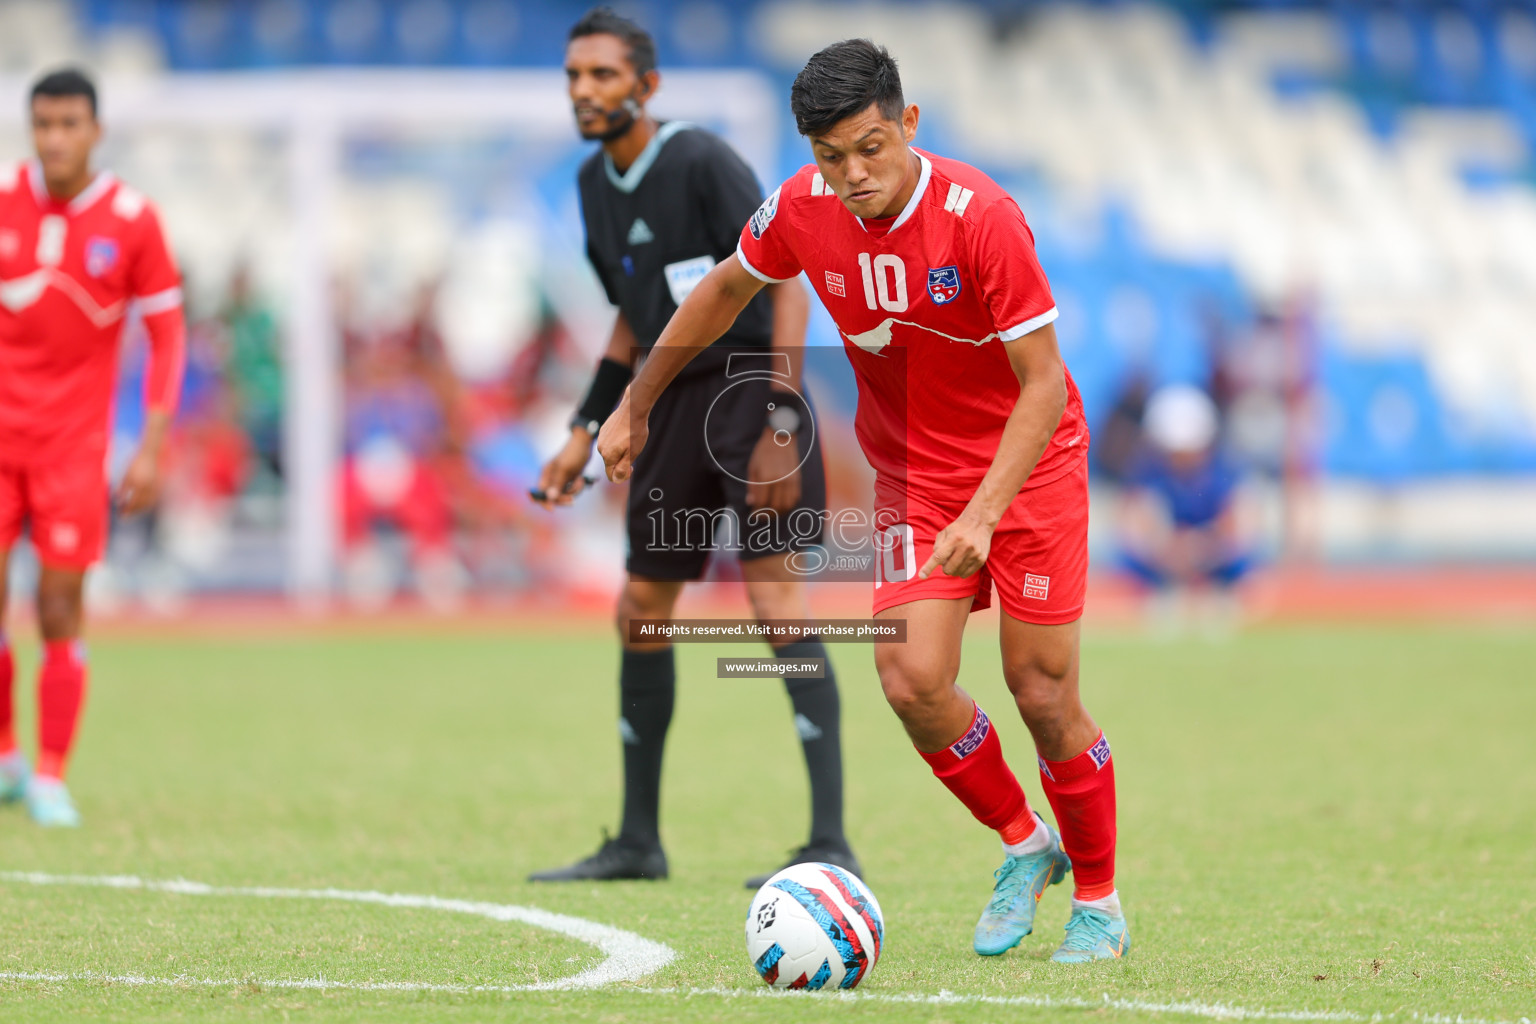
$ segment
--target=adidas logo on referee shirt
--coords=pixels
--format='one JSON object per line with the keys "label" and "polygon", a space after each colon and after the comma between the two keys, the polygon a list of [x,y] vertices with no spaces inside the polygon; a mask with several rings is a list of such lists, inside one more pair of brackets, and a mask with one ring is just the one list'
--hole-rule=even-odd
{"label": "adidas logo on referee shirt", "polygon": [[655,239],[651,230],[642,218],[637,218],[629,230],[627,238],[628,244],[632,246],[651,242]]}

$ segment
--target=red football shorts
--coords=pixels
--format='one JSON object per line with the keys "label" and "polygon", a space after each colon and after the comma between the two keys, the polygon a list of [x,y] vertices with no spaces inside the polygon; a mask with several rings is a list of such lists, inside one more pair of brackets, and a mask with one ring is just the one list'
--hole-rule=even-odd
{"label": "red football shorts", "polygon": [[0,550],[8,550],[22,534],[24,523],[29,523],[31,538],[42,564],[67,569],[86,569],[103,555],[108,528],[109,496],[104,460],[98,457],[28,465],[0,461]]}
{"label": "red football shorts", "polygon": [[[987,562],[971,578],[950,577],[937,568],[925,581],[915,576],[932,553],[935,536],[959,516],[966,502],[935,501],[931,495],[909,490],[901,503],[877,502],[882,535],[876,536],[876,569],[873,599],[874,613],[916,600],[973,597],[972,612],[989,607],[995,582],[1003,611],[1015,619],[1046,626],[1074,621],[1081,616],[1084,605],[1088,559],[1087,533],[1089,509],[1087,460],[1083,458],[1074,469],[1048,483],[1020,492],[993,533]],[[885,525],[899,516],[903,521]]]}

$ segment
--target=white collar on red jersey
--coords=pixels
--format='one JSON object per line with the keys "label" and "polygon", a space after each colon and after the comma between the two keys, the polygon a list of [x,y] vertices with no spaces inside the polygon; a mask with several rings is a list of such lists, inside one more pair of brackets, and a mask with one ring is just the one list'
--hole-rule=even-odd
{"label": "white collar on red jersey", "polygon": [[[904,224],[915,212],[930,184],[932,168],[930,161],[919,151],[914,149],[919,158],[921,169],[919,179],[911,197],[902,211],[888,230],[887,234],[896,230]],[[867,232],[868,228],[864,223],[864,219],[855,217],[861,228]]]}
{"label": "white collar on red jersey", "polygon": [[[99,171],[89,184],[68,203],[68,211],[73,214],[83,212],[106,194],[116,182],[115,176],[107,171]],[[53,202],[46,186],[40,161],[34,157],[28,163],[28,175],[36,200],[40,206],[45,206]]]}
{"label": "white collar on red jersey", "polygon": [[35,199],[40,206],[48,204],[51,200],[46,188],[41,167],[40,161],[34,158],[27,162],[27,174]]}

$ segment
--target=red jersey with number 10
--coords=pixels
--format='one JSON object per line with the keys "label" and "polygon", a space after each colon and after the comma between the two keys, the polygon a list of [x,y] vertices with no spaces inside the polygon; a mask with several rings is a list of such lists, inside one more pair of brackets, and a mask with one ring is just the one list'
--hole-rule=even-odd
{"label": "red jersey with number 10", "polygon": [[0,462],[36,464],[103,457],[107,449],[120,338],[131,305],[142,315],[151,346],[147,401],[151,409],[170,411],[176,403],[183,363],[180,280],[154,208],[143,195],[102,171],[73,200],[59,201],[48,194],[36,160],[0,169]]}
{"label": "red jersey with number 10", "polygon": [[[870,227],[848,210],[809,164],[767,198],[741,233],[737,256],[750,273],[768,282],[788,281],[803,270],[840,330],[861,394],[855,424],[861,446],[884,485],[909,484],[928,494],[968,499],[995,458],[1006,421],[1017,402],[1021,388],[1002,346],[1053,322],[1058,313],[1021,209],[992,179],[966,164],[918,151],[922,173],[912,198],[897,218]],[[1043,485],[1076,467],[1086,453],[1088,437],[1078,390],[1068,373],[1066,411],[1025,487]]]}

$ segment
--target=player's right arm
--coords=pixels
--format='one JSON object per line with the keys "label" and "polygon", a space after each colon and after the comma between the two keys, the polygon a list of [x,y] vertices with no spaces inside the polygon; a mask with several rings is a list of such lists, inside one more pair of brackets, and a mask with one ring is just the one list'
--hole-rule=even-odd
{"label": "player's right arm", "polygon": [[568,504],[587,486],[582,473],[590,457],[595,435],[592,423],[602,421],[613,407],[629,380],[637,342],[633,329],[621,312],[617,316],[605,351],[599,363],[588,391],[571,423],[570,434],[565,445],[542,469],[537,487],[544,497],[534,501],[549,509]]}
{"label": "player's right arm", "polygon": [[150,362],[146,376],[146,417],[139,444],[120,481],[114,498],[118,508],[125,515],[139,514],[157,503],[161,491],[163,455],[173,416],[179,400],[186,359],[185,326],[182,304],[181,277],[155,208],[146,204],[136,218],[131,278],[132,293],[149,340]]}
{"label": "player's right arm", "polygon": [[734,254],[715,266],[695,287],[675,313],[649,353],[642,368],[627,389],[617,409],[605,420],[597,442],[610,481],[627,480],[648,436],[648,417],[661,393],[701,349],[713,343],[729,329],[753,297],[766,285],[764,281],[750,273]]}

